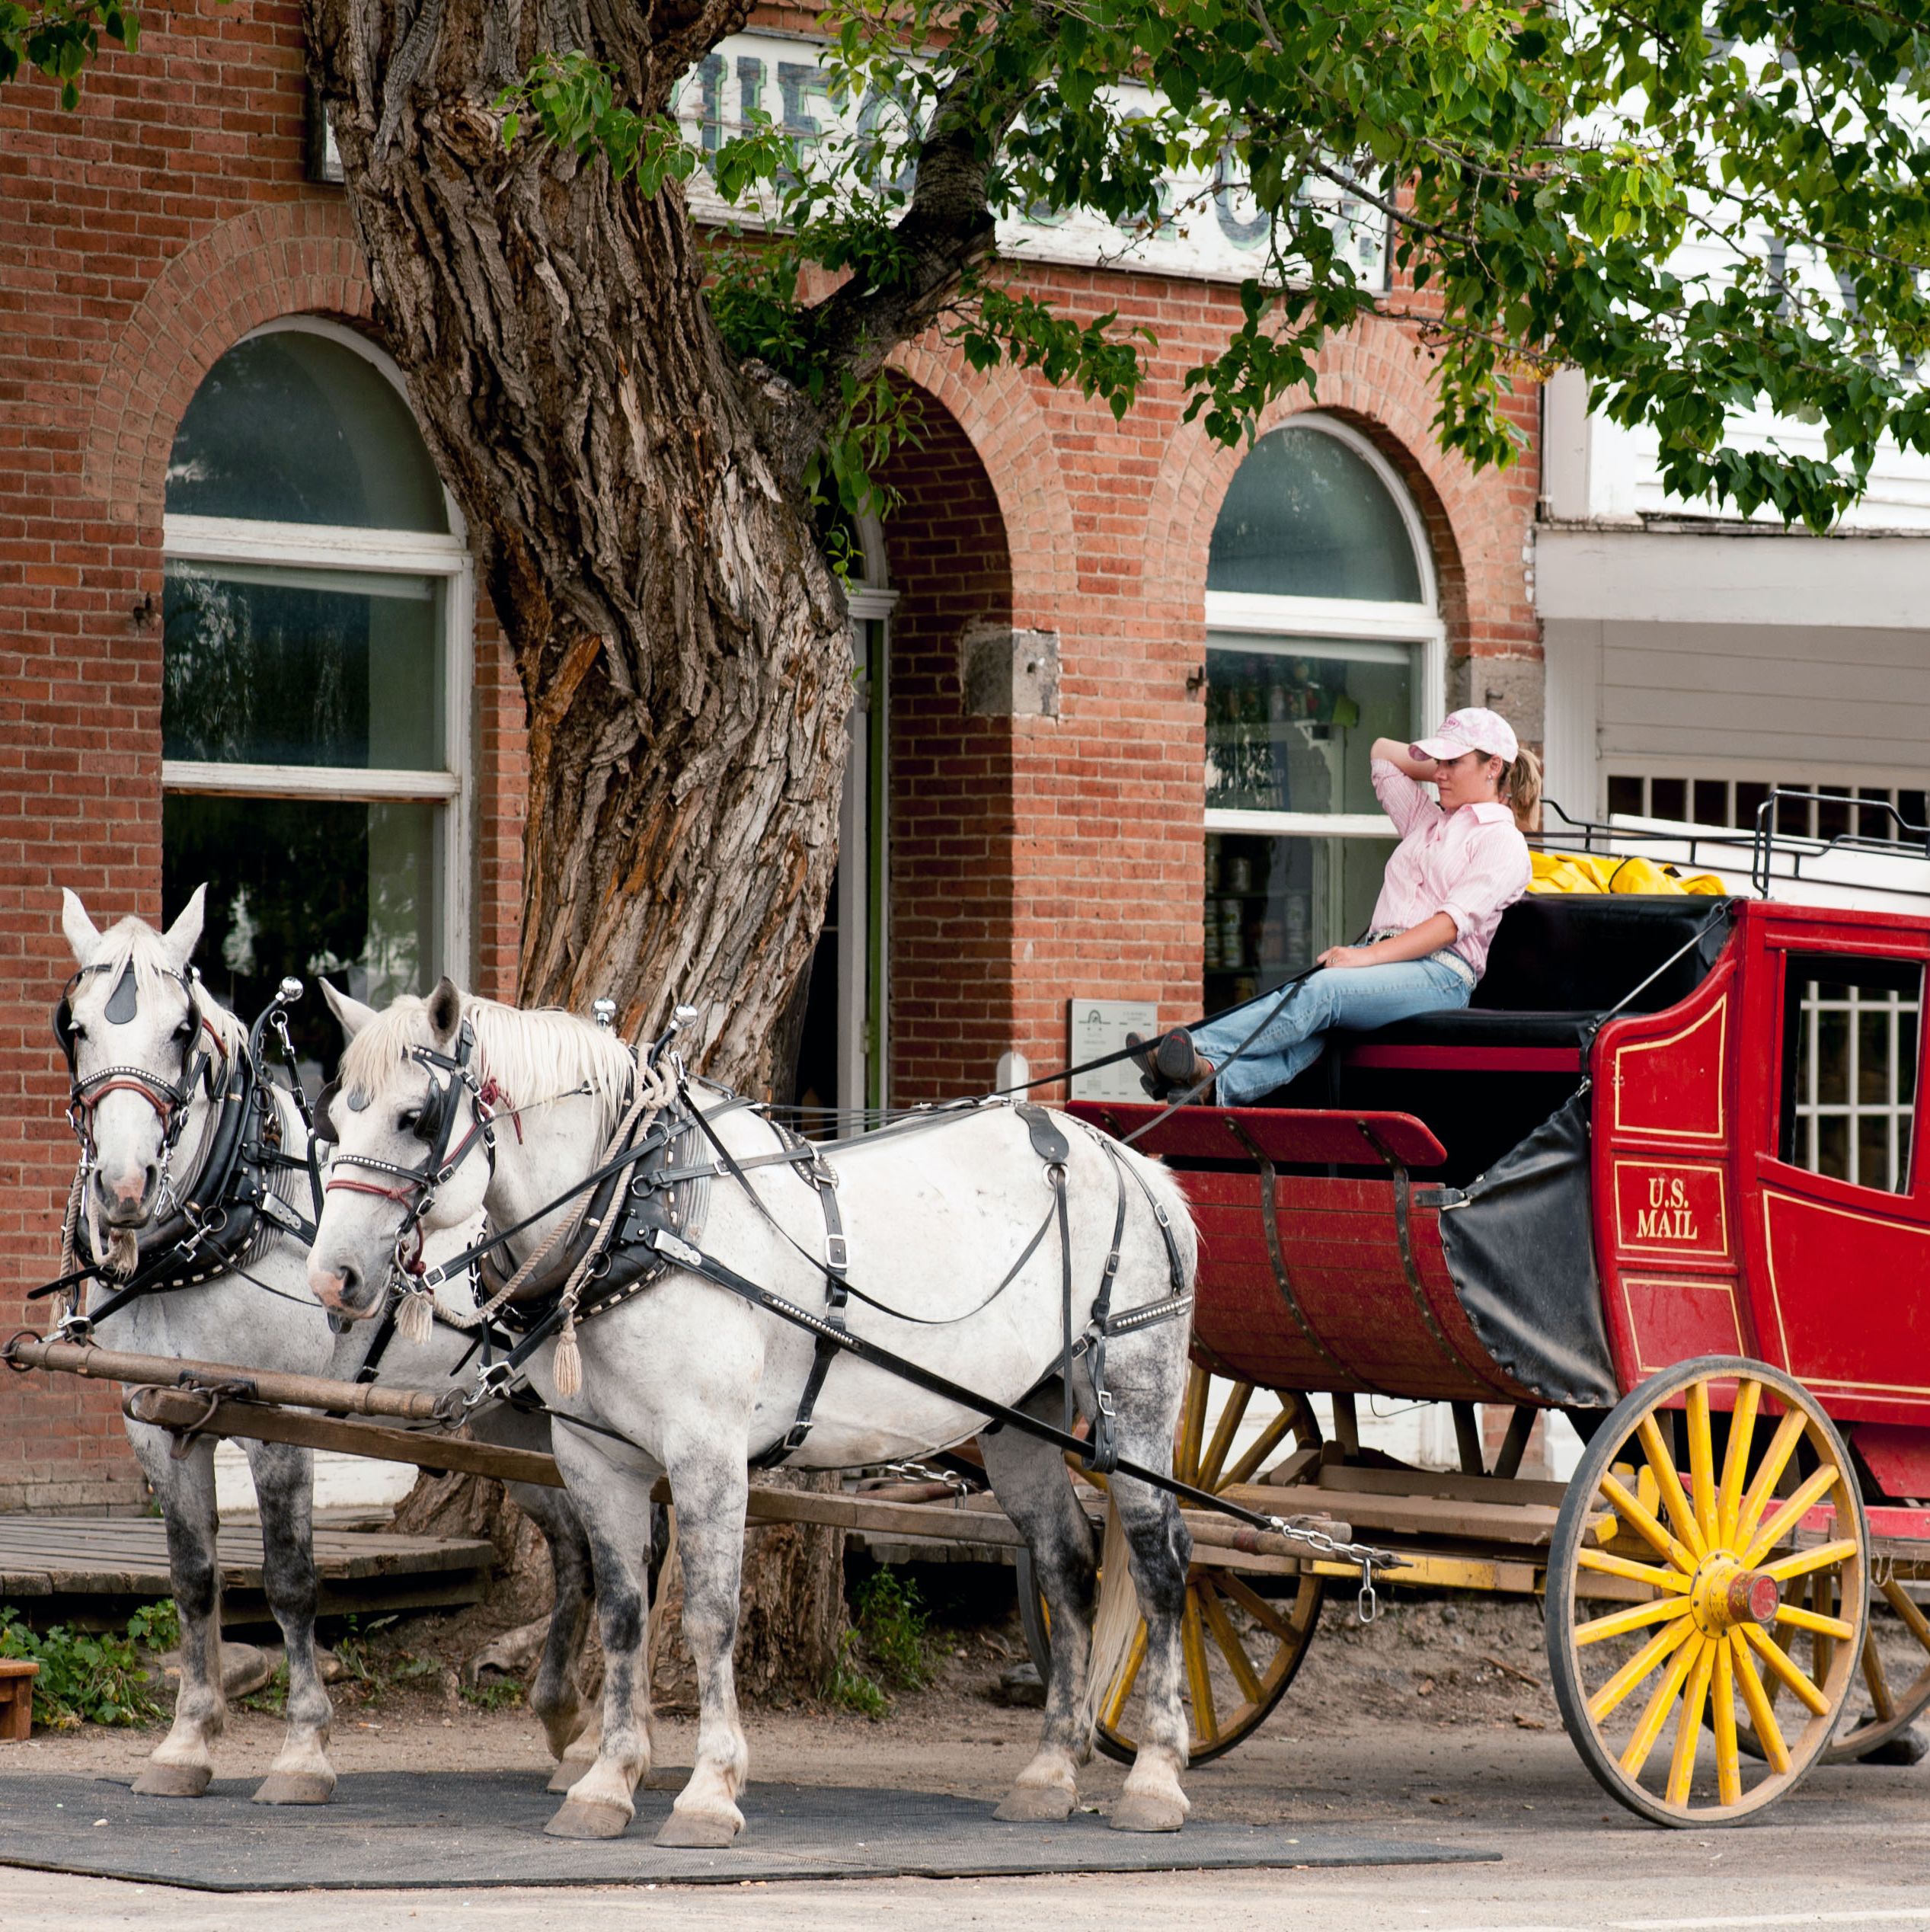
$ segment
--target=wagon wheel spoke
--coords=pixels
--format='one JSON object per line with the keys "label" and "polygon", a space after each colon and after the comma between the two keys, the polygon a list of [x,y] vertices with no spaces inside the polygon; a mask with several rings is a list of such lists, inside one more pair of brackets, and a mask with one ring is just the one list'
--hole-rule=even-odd
{"label": "wagon wheel spoke", "polygon": [[1584,1645],[1601,1642],[1656,1623],[1689,1617],[1692,1606],[1686,1596],[1671,1595],[1596,1617],[1575,1627],[1575,1642]]}
{"label": "wagon wheel spoke", "polygon": [[1216,1587],[1283,1641],[1297,1641],[1302,1634],[1300,1628],[1282,1617],[1277,1609],[1248,1585],[1236,1572],[1225,1572],[1217,1577]]}
{"label": "wagon wheel spoke", "polygon": [[1249,1703],[1257,1703],[1264,1693],[1261,1682],[1237,1635],[1210,1578],[1203,1573],[1196,1586],[1206,1627],[1232,1673],[1244,1697]]}
{"label": "wagon wheel spoke", "polygon": [[1715,1646],[1714,1675],[1712,1693],[1719,1802],[1725,1806],[1739,1803],[1742,1796],[1740,1751],[1735,1713],[1736,1690],[1733,1652],[1726,1637]]}
{"label": "wagon wheel spoke", "polygon": [[1211,1380],[1209,1371],[1195,1365],[1190,1369],[1187,1394],[1178,1427],[1173,1470],[1178,1479],[1190,1483],[1195,1480],[1206,1419]]}
{"label": "wagon wheel spoke", "polygon": [[1225,1458],[1254,1393],[1252,1383],[1242,1382],[1234,1384],[1224,1405],[1193,1480],[1197,1486],[1216,1492]]}
{"label": "wagon wheel spoke", "polygon": [[1830,1745],[1825,1758],[1830,1762],[1853,1761],[1883,1745],[1910,1726],[1930,1707],[1930,1620],[1893,1577],[1880,1585],[1880,1594],[1922,1659],[1913,1674],[1894,1677],[1880,1649],[1874,1615],[1858,1658],[1871,1704],[1859,1721],[1845,1726]]}
{"label": "wagon wheel spoke", "polygon": [[1897,1714],[1896,1700],[1888,1684],[1874,1629],[1864,1643],[1861,1661],[1862,1673],[1871,1699],[1873,1709],[1878,1720],[1887,1723]]}
{"label": "wagon wheel spoke", "polygon": [[1729,1439],[1717,1502],[1717,1541],[1725,1547],[1734,1543],[1743,1491],[1762,1393],[1761,1384],[1752,1378],[1740,1382],[1730,1419]]}
{"label": "wagon wheel spoke", "polygon": [[1705,1545],[1713,1540],[1717,1527],[1715,1486],[1708,1384],[1698,1382],[1687,1391],[1685,1407],[1695,1516],[1697,1527]]}
{"label": "wagon wheel spoke", "polygon": [[1744,1495],[1738,1518],[1737,1537],[1740,1541],[1750,1537],[1803,1433],[1804,1419],[1800,1410],[1791,1409],[1783,1415],[1763,1460]]}
{"label": "wagon wheel spoke", "polygon": [[1731,1632],[1727,1640],[1756,1737],[1772,1768],[1785,1775],[1791,1767],[1789,1754],[1773,1713],[1770,1697],[1764,1687],[1753,1659],[1739,1633]]}
{"label": "wagon wheel spoke", "polygon": [[[1621,1802],[1655,1822],[1727,1824],[1771,1803],[1822,1760],[1861,1668],[1877,1678],[1873,1700],[1897,1707],[1874,1653],[1864,1662],[1868,1591],[1867,1532],[1846,1449],[1828,1415],[1797,1383],[1767,1364],[1712,1356],[1661,1372],[1627,1398],[1593,1433],[1559,1515],[1549,1551],[1547,1624],[1551,1668],[1564,1720],[1591,1773]],[[1792,1547],[1806,1518],[1822,1508],[1834,1516],[1827,1541]],[[1601,1510],[1612,1513],[1612,1537],[1604,1547]]]}
{"label": "wagon wheel spoke", "polygon": [[1633,1775],[1641,1773],[1666,1722],[1670,1706],[1679,1693],[1705,1645],[1705,1640],[1692,1629],[1689,1639],[1675,1649],[1661,1681],[1657,1684],[1620,1759],[1622,1768]]}
{"label": "wagon wheel spoke", "polygon": [[1797,1527],[1806,1515],[1841,1480],[1835,1465],[1825,1463],[1800,1483],[1792,1495],[1757,1529],[1743,1553],[1742,1559],[1746,1566],[1754,1566]]}
{"label": "wagon wheel spoke", "polygon": [[1219,1487],[1227,1487],[1248,1482],[1289,1434],[1299,1435],[1306,1420],[1298,1409],[1304,1398],[1290,1396],[1283,1398],[1281,1412],[1267,1425],[1254,1442],[1233,1464]]}
{"label": "wagon wheel spoke", "polygon": [[1666,1556],[1675,1567],[1686,1572],[1694,1571],[1697,1560],[1689,1549],[1672,1534],[1615,1476],[1605,1473],[1599,1481],[1602,1495],[1621,1520],[1633,1529],[1657,1552]]}
{"label": "wagon wheel spoke", "polygon": [[1193,1727],[1209,1745],[1218,1741],[1219,1728],[1203,1637],[1200,1608],[1197,1594],[1189,1590],[1182,1626],[1182,1649],[1193,1703]]}
{"label": "wagon wheel spoke", "polygon": [[1681,1483],[1673,1454],[1666,1445],[1654,1415],[1644,1417],[1639,1428],[1646,1459],[1655,1479],[1660,1496],[1679,1537],[1698,1559],[1706,1551],[1706,1543]]}
{"label": "wagon wheel spoke", "polygon": [[1117,1726],[1143,1666],[1147,1642],[1147,1628],[1142,1620],[1136,1632],[1124,1665],[1107,1694],[1099,1714],[1099,1721],[1109,1726]]}

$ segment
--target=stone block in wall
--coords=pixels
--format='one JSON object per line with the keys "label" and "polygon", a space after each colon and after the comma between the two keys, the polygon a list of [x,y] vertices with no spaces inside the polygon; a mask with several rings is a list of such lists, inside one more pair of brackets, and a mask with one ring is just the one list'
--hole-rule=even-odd
{"label": "stone block in wall", "polygon": [[980,717],[1059,715],[1059,638],[1057,632],[1018,629],[981,622],[966,627],[960,642],[960,678],[966,715]]}
{"label": "stone block in wall", "polygon": [[1521,742],[1535,747],[1544,743],[1545,734],[1545,670],[1541,657],[1477,656],[1455,660],[1449,664],[1448,699],[1450,709],[1475,705],[1497,711],[1510,723]]}

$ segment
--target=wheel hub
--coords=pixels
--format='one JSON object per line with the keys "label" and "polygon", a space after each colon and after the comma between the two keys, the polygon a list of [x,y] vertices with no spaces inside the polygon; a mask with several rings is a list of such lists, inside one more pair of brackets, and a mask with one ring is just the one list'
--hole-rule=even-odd
{"label": "wheel hub", "polygon": [[1774,1623],[1782,1600],[1778,1581],[1762,1571],[1744,1568],[1731,1553],[1718,1553],[1708,1558],[1697,1571],[1691,1589],[1692,1614],[1698,1627],[1706,1636],[1720,1635],[1743,1623],[1753,1623],[1765,1630]]}

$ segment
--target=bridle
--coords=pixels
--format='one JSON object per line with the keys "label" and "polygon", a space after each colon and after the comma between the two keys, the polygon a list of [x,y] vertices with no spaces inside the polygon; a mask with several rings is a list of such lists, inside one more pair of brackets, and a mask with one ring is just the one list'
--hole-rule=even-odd
{"label": "bridle", "polygon": [[[115,969],[111,962],[81,968],[68,980],[53,1013],[53,1032],[68,1065],[70,1083],[68,1120],[80,1146],[81,1177],[91,1172],[97,1160],[94,1114],[101,1102],[115,1091],[136,1092],[153,1108],[161,1124],[162,1141],[156,1210],[165,1210],[171,1163],[198,1084],[212,1100],[216,1092],[212,1056],[200,1043],[204,1032],[225,1064],[228,1051],[195,997],[196,974],[191,968],[171,969],[164,975],[181,987],[193,1028],[182,1044],[182,1063],[178,1079],[171,1080],[151,1070],[131,1064],[112,1065],[83,1078],[76,1071],[79,1035],[72,1014],[72,995],[84,979]],[[139,1012],[133,964],[123,961],[120,977],[102,1014],[110,1025],[130,1024]]]}
{"label": "bridle", "polygon": [[[479,1082],[471,1065],[475,1048],[474,1030],[466,1018],[460,1025],[452,1056],[427,1047],[412,1048],[408,1057],[429,1070],[429,1092],[411,1131],[430,1149],[422,1164],[412,1167],[340,1150],[331,1109],[341,1096],[339,1078],[325,1086],[316,1107],[316,1130],[336,1146],[324,1192],[352,1192],[388,1199],[404,1210],[394,1239],[392,1262],[398,1277],[417,1278],[423,1274],[423,1223],[437,1197],[479,1142],[494,1176],[495,1163],[492,1089]],[[467,1134],[452,1148],[456,1121],[455,1096],[459,1089],[468,1091],[473,1121]],[[347,1166],[388,1178],[400,1185],[353,1178],[337,1171]]]}

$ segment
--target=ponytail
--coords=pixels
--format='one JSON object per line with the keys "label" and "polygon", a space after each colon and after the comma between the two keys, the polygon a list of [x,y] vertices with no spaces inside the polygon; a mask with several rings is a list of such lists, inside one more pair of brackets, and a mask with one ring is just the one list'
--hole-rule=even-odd
{"label": "ponytail", "polygon": [[1539,830],[1542,789],[1542,774],[1539,760],[1533,752],[1522,747],[1513,763],[1505,765],[1498,788],[1511,807],[1518,828],[1525,833]]}

